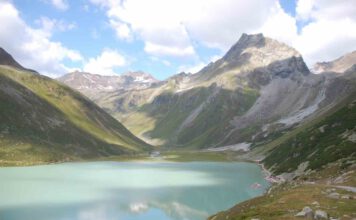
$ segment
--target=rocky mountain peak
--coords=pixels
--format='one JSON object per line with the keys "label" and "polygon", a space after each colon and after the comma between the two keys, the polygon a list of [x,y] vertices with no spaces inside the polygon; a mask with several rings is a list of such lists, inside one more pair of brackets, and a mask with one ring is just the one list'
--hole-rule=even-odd
{"label": "rocky mountain peak", "polygon": [[277,60],[281,60],[286,59],[292,57],[301,57],[300,53],[299,53],[293,48],[283,43],[273,39],[264,36],[264,35],[260,33],[258,34],[242,34],[242,35],[235,45],[234,44],[231,48],[223,58],[224,60],[229,61],[235,60],[239,58],[246,59],[251,60],[249,61],[257,62],[256,65],[265,65]]}
{"label": "rocky mountain peak", "polygon": [[154,83],[159,81],[150,74],[142,71],[130,71],[122,74],[120,75],[123,77],[133,78],[132,79],[133,81],[145,83]]}
{"label": "rocky mountain peak", "polygon": [[247,48],[253,47],[257,48],[262,47],[265,45],[265,37],[260,33],[261,34],[249,35],[244,33],[237,42],[236,44],[231,47],[231,48],[224,57],[228,59],[231,58],[240,56],[243,51]]}
{"label": "rocky mountain peak", "polygon": [[255,76],[263,73],[265,78],[271,79],[275,77],[282,77],[284,78],[294,76],[308,75],[310,72],[303,59],[300,53],[293,48],[279,41],[266,37],[262,34],[242,34],[242,35],[235,45],[233,45],[227,53],[220,59],[202,69],[195,77],[196,81],[209,80],[219,75],[226,73],[233,73],[236,75],[241,75],[243,74],[248,75],[253,72]]}

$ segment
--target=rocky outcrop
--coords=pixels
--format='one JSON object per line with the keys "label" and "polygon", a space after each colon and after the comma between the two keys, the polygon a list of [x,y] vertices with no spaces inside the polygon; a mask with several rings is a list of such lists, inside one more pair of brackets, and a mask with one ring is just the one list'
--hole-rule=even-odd
{"label": "rocky outcrop", "polygon": [[317,220],[328,219],[328,215],[325,211],[321,210],[316,210],[315,212],[314,219]]}
{"label": "rocky outcrop", "polygon": [[313,211],[309,206],[305,206],[302,210],[303,211],[298,212],[295,216],[297,217],[301,217],[309,219],[312,219],[313,217]]}

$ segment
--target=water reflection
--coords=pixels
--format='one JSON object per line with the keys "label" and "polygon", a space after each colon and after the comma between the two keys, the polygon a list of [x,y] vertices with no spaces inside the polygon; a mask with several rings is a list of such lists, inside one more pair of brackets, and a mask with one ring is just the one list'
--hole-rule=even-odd
{"label": "water reflection", "polygon": [[[256,165],[247,163],[209,163],[205,162],[183,163],[127,163],[100,162],[96,163],[75,163],[45,166],[18,168],[0,168],[0,220],[9,220],[32,219],[40,220],[45,219],[66,219],[70,220],[95,219],[109,220],[114,219],[130,219],[134,220],[145,219],[169,220],[176,219],[189,219],[196,220],[203,219],[216,212],[230,207],[235,203],[261,194],[267,186],[259,169]],[[257,189],[249,187],[254,183],[259,183],[262,187]]]}

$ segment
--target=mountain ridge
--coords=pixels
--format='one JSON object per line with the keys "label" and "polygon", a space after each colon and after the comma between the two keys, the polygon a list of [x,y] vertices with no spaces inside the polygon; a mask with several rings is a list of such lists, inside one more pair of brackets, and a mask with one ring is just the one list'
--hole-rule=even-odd
{"label": "mountain ridge", "polygon": [[148,88],[153,84],[159,82],[158,80],[154,78],[151,74],[140,71],[131,71],[123,73],[119,75],[115,75],[109,76],[92,73],[75,71],[71,73],[66,74],[56,79],[63,83],[68,85],[73,88],[92,98],[96,97],[98,93],[103,92],[110,92],[118,90],[141,89]]}
{"label": "mountain ridge", "polygon": [[0,48],[0,65],[4,65],[13,67],[19,69],[19,70],[23,70],[35,73],[37,73],[36,71],[29,69],[28,69],[24,67],[15,60],[6,50],[1,47]]}
{"label": "mountain ridge", "polygon": [[42,75],[5,65],[0,65],[0,100],[1,104],[0,113],[0,165],[26,165],[86,159],[125,154],[133,154],[151,149],[151,146],[136,137],[115,119],[83,95],[54,80]]}
{"label": "mountain ridge", "polygon": [[355,51],[348,53],[336,59],[336,60],[320,62],[317,63],[313,66],[313,70],[315,73],[332,72],[338,73],[342,73],[346,71],[351,68],[352,68],[352,66],[356,64],[356,51]]}
{"label": "mountain ridge", "polygon": [[227,146],[248,146],[247,156],[259,160],[273,155],[266,146],[276,147],[273,141],[282,138],[290,131],[298,131],[299,127],[306,126],[309,122],[328,114],[355,91],[355,72],[351,67],[346,74],[314,74],[309,70],[300,53],[290,46],[259,34],[255,35],[244,34],[221,59],[211,63],[195,74],[180,73],[150,87],[143,89],[107,93],[95,100],[98,104],[128,127],[133,133],[153,144],[175,149],[202,149]]}
{"label": "mountain ridge", "polygon": [[[201,124],[206,124],[208,119],[199,119],[199,114],[205,109],[209,109],[210,101],[219,99],[229,101],[222,105],[235,106],[235,112],[242,112],[234,118],[231,112],[224,116],[224,128],[216,128],[216,133],[230,133],[235,130],[234,125],[257,123],[255,114],[265,115],[265,122],[279,115],[286,115],[290,113],[290,109],[295,109],[295,114],[319,95],[319,89],[313,87],[327,84],[327,79],[320,76],[312,75],[298,52],[284,44],[259,34],[257,35],[243,35],[237,43],[220,59],[204,68],[196,74],[181,74],[173,76],[162,82],[158,86],[135,91],[126,91],[120,94],[113,92],[96,101],[109,112],[117,117],[121,122],[130,121],[127,127],[135,129],[135,125],[131,125],[136,118],[147,118],[148,122],[153,120],[159,124],[148,133],[142,132],[140,137],[152,135],[160,139],[159,134],[171,129],[172,134],[180,133],[179,130],[189,130],[180,138],[185,139],[196,130],[206,130],[202,128],[190,128],[194,120],[201,120]],[[266,114],[264,110],[269,102],[271,93],[282,94],[292,90],[288,87],[297,89],[299,96],[295,96],[291,102],[288,97],[279,106],[278,101],[284,97],[276,98],[275,104],[269,104],[270,108],[280,106],[280,110]],[[172,115],[176,115],[174,108],[168,105],[174,105],[180,98],[182,103],[175,106],[181,112],[187,112],[178,119]],[[173,127],[161,132],[158,125],[165,126],[169,124]],[[182,107],[184,102],[192,104],[187,108]],[[310,95],[306,95],[304,86],[309,89]],[[258,107],[258,103],[264,103],[266,99],[267,104]],[[209,114],[214,118],[216,114],[212,110]],[[244,113],[254,112],[250,118]],[[190,96],[199,94],[198,99]],[[277,52],[273,57],[269,56],[273,52]],[[233,60],[233,54],[238,54]],[[241,126],[237,130],[245,129]],[[215,143],[225,140],[220,137],[220,141]],[[179,120],[178,124],[173,120]],[[186,144],[192,144],[192,140]],[[232,144],[228,140],[226,144]],[[279,90],[274,89],[277,85]]]}

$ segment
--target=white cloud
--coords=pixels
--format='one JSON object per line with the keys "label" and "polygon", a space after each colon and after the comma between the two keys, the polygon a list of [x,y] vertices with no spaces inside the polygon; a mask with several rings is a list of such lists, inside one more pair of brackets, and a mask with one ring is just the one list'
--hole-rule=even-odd
{"label": "white cloud", "polygon": [[61,10],[67,10],[69,7],[68,2],[65,0],[51,0],[52,5],[58,9]]}
{"label": "white cloud", "polygon": [[[247,1],[229,0],[222,1],[218,0],[152,0],[148,1],[136,0],[89,0],[94,4],[98,5],[107,12],[108,23],[115,31],[117,37],[127,41],[142,40],[144,44],[144,52],[162,60],[174,58],[189,58],[184,60],[194,60],[196,65],[188,66],[181,66],[181,69],[193,72],[202,67],[205,60],[197,55],[201,46],[217,48],[223,53],[236,42],[242,33],[254,33],[261,32],[265,35],[287,43],[300,51],[309,65],[317,61],[330,60],[356,49],[356,4],[349,0],[297,0],[296,14],[295,18],[284,11],[278,0],[251,0]],[[16,8],[8,1],[0,1],[0,45],[10,52],[24,66],[35,69],[48,75],[61,74],[65,72],[70,68],[62,64],[66,61],[84,61],[80,53],[66,47],[59,42],[52,40],[53,33],[57,31],[66,31],[76,28],[76,24],[44,17],[40,17],[37,21],[38,28],[32,27],[21,18]],[[102,54],[96,58],[92,58],[84,65],[91,70],[105,74],[113,74],[115,67],[122,66],[127,63],[126,58],[116,51],[104,50]],[[61,10],[69,9],[68,0],[43,0],[51,3]],[[94,39],[99,37],[100,33],[94,29],[90,34]],[[109,61],[104,60],[105,55]],[[171,65],[167,61],[165,65]]]}
{"label": "white cloud", "polygon": [[149,42],[146,42],[144,49],[147,53],[158,56],[166,55],[175,56],[190,56],[195,54],[194,48],[191,46],[187,45],[187,47],[179,47],[174,45],[168,46],[170,45],[162,45]]}
{"label": "white cloud", "polygon": [[296,19],[288,14],[283,10],[278,2],[276,2],[274,7],[271,7],[270,10],[271,10],[268,17],[265,21],[261,28],[257,29],[254,33],[260,32],[267,36],[278,40],[288,44],[291,45],[295,40],[297,36],[297,28]]}
{"label": "white cloud", "polygon": [[[161,0],[144,1],[136,0],[131,0],[123,1],[122,5],[120,1],[100,0],[91,0],[92,3],[97,4],[107,9],[107,15],[111,23],[114,21],[127,24],[132,32],[145,42],[146,53],[158,55],[181,56],[191,56],[195,54],[192,39],[202,43],[210,47],[216,47],[221,49],[225,49],[232,45],[239,37],[244,32],[254,30],[262,26],[266,17],[270,12],[270,7],[275,7],[275,0],[267,0],[261,1],[257,0],[245,1],[225,0],[227,1],[209,0],[202,1],[176,0],[171,1]],[[170,47],[174,47],[176,50],[166,50]],[[251,16],[251,11],[255,11],[254,16]]]}
{"label": "white cloud", "polygon": [[[105,9],[110,23],[119,25],[112,25],[120,39],[135,38],[143,40],[145,45],[145,52],[157,56],[194,56],[196,52],[194,42],[225,51],[234,44],[243,33],[253,33],[262,32],[266,35],[291,45],[301,52],[308,64],[311,64],[317,60],[332,59],[356,48],[355,28],[356,18],[356,5],[354,1],[346,0],[297,0],[296,14],[294,18],[283,10],[278,0],[251,0],[247,1],[227,0],[222,1],[218,0],[170,0],[153,0],[149,1],[133,0],[120,1],[116,0],[89,0],[94,4],[99,5]],[[298,32],[297,23],[305,25]]]}
{"label": "white cloud", "polygon": [[198,72],[210,63],[216,61],[222,57],[221,55],[215,55],[211,57],[210,58],[208,62],[204,62],[200,61],[193,65],[182,65],[178,68],[178,72],[183,72],[190,73],[194,74]]}
{"label": "white cloud", "polygon": [[[253,33],[262,27],[265,21],[272,14],[272,8],[276,7],[275,0],[254,0],[244,1],[228,0],[224,1],[216,0],[208,0],[204,1],[197,1],[194,5],[194,7],[187,19],[183,21],[187,28],[188,32],[192,38],[210,47],[218,48],[222,50],[226,50],[234,44],[238,40],[242,33]],[[189,7],[191,1],[186,0],[186,7]],[[184,12],[181,16],[185,16]]]}
{"label": "white cloud", "polygon": [[166,60],[162,60],[162,63],[166,66],[171,66],[171,63],[170,62]]}
{"label": "white cloud", "polygon": [[207,64],[203,62],[198,62],[197,64],[193,65],[182,65],[178,68],[178,72],[183,72],[195,74],[196,73],[206,66]]}
{"label": "white cloud", "polygon": [[[356,6],[355,2],[346,0],[332,1],[334,0],[314,0],[312,6],[307,6],[305,10],[301,9],[297,10],[297,18],[303,19],[308,18],[312,20],[302,28],[300,33],[294,41],[293,45],[300,51],[309,65],[311,65],[318,61],[332,60],[356,49]],[[297,6],[305,4],[303,0],[298,0]]]}
{"label": "white cloud", "polygon": [[298,0],[297,5],[298,6],[305,4],[309,4],[304,8],[308,9],[301,10],[297,8],[297,17],[303,17],[315,19],[320,20],[336,20],[348,17],[352,18],[353,20],[356,19],[355,13],[356,5],[354,1],[346,0],[337,0],[339,1],[331,0],[312,0],[308,3],[306,3],[306,0]]}
{"label": "white cloud", "polygon": [[344,54],[351,51],[356,50],[356,21],[352,21],[351,19],[345,19],[341,20],[329,21],[324,20],[320,20],[311,23],[304,27],[300,36],[295,40],[294,46],[303,54],[305,59],[309,65],[311,65],[319,61],[326,61],[335,59]]}
{"label": "white cloud", "polygon": [[74,22],[68,23],[62,20],[57,20],[42,16],[42,17],[36,20],[35,23],[40,25],[40,26],[42,30],[48,32],[50,36],[51,35],[53,31],[59,31],[63,32],[71,30],[75,28],[76,28],[76,24]]}
{"label": "white cloud", "polygon": [[97,74],[106,75],[114,75],[115,73],[114,68],[119,67],[125,66],[127,62],[124,56],[121,55],[118,51],[109,49],[105,49],[98,57],[94,58],[90,58],[88,62],[84,65],[84,71]]}
{"label": "white cloud", "polygon": [[42,28],[36,29],[33,28],[28,25],[20,18],[18,10],[9,2],[4,1],[0,3],[0,18],[1,22],[0,29],[0,45],[17,59],[24,66],[38,71],[47,75],[53,76],[65,73],[69,68],[62,64],[64,60],[73,61],[81,61],[82,57],[79,52],[64,47],[60,42],[51,41],[51,30],[52,28],[50,23],[46,23]]}
{"label": "white cloud", "polygon": [[152,56],[149,57],[151,61],[157,62],[161,63],[166,66],[170,66],[172,65],[171,62],[170,62],[167,60],[162,59],[158,57]]}
{"label": "white cloud", "polygon": [[114,20],[110,20],[110,24],[112,28],[116,31],[116,34],[118,38],[123,39],[130,41],[132,38],[132,34],[130,29],[128,25],[119,21]]}
{"label": "white cloud", "polygon": [[310,18],[310,15],[313,9],[315,1],[313,0],[301,0],[297,1],[296,11],[298,19],[306,20]]}

